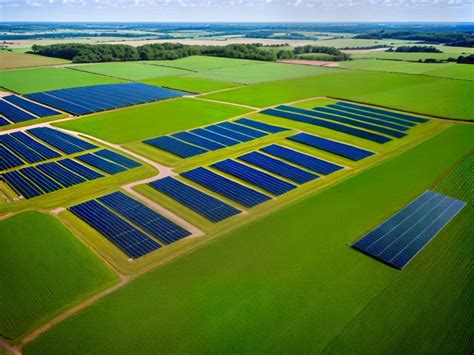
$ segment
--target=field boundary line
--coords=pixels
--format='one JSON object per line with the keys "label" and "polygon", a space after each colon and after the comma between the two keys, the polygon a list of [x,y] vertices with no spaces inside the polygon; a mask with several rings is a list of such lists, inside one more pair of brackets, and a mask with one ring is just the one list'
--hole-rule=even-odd
{"label": "field boundary line", "polygon": [[[194,99],[211,102],[223,104],[226,104],[234,106],[248,108],[248,109],[252,109],[253,111],[257,111],[261,110],[260,108],[242,104],[234,103],[223,101],[222,101],[211,99],[204,98],[197,96],[192,98],[194,98]],[[235,89],[234,87],[233,89]]]}
{"label": "field boundary line", "polygon": [[[74,67],[67,66],[63,66],[63,68],[73,70],[75,70],[79,72],[84,73],[100,76],[116,79],[121,80],[128,82],[133,82],[133,80],[126,79],[119,77],[115,77],[115,76],[98,73],[93,72],[79,69],[77,69]],[[93,63],[96,64],[101,64],[99,63]],[[86,66],[88,65],[84,65],[82,66]],[[100,85],[99,83],[98,85]]]}

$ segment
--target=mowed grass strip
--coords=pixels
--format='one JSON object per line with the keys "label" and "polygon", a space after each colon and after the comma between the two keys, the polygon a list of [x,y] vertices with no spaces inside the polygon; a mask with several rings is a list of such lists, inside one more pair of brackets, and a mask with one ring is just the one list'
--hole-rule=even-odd
{"label": "mowed grass strip", "polygon": [[71,63],[70,61],[62,59],[46,57],[42,56],[18,52],[12,52],[4,50],[0,50],[0,70],[8,69],[12,69],[41,66],[56,65]]}
{"label": "mowed grass strip", "polygon": [[188,74],[192,72],[186,70],[168,67],[162,67],[134,62],[123,62],[119,63],[106,63],[87,65],[81,65],[70,67],[77,70],[113,77],[129,80],[140,80],[167,76]]}
{"label": "mowed grass strip", "polygon": [[217,80],[227,81],[245,84],[252,84],[269,81],[273,81],[325,74],[339,71],[339,69],[320,67],[296,65],[280,63],[273,63],[265,62],[263,63],[251,64],[243,66],[222,68],[204,71],[191,75],[194,76]]}
{"label": "mowed grass strip", "polygon": [[474,120],[474,107],[471,103],[471,93],[474,89],[474,82],[440,78],[392,73],[361,71],[342,71],[335,73],[305,78],[260,84],[235,89],[220,93],[205,95],[204,98],[262,107],[274,105],[319,96],[329,96],[408,111],[454,119]]}
{"label": "mowed grass strip", "polygon": [[104,76],[79,71],[65,68],[53,67],[21,69],[16,70],[0,71],[0,86],[12,91],[22,94],[66,88],[102,84],[106,84],[123,82],[122,80]]}
{"label": "mowed grass strip", "polygon": [[142,82],[153,85],[171,88],[183,91],[195,93],[206,93],[226,89],[234,88],[240,86],[238,83],[229,82],[225,81],[202,78],[187,76],[168,76],[168,77],[143,80]]}
{"label": "mowed grass strip", "polygon": [[187,98],[165,101],[118,110],[77,119],[56,124],[59,127],[85,133],[115,143],[128,143],[158,136],[164,134],[208,124],[228,118],[244,114],[251,110],[241,107]]}
{"label": "mowed grass strip", "polygon": [[162,66],[166,66],[188,70],[196,72],[201,71],[220,68],[233,67],[250,64],[258,64],[265,63],[259,61],[243,59],[227,58],[222,57],[202,56],[192,56],[173,60],[169,60],[147,61],[142,63]]}
{"label": "mowed grass strip", "polygon": [[[24,354],[78,352],[162,352],[275,353],[320,352],[361,312],[366,305],[384,289],[399,272],[352,249],[348,245],[392,214],[430,186],[434,180],[472,148],[472,127],[456,125],[401,155],[386,161],[337,185],[234,231],[210,244],[147,274],[45,333],[23,349]],[[384,310],[378,314],[379,327],[387,326]],[[420,255],[416,263],[409,265],[407,269],[423,266],[424,256]],[[423,304],[424,311],[433,315],[431,304]],[[396,322],[399,327],[408,326],[403,317]],[[394,289],[393,297],[402,296],[402,290]],[[432,340],[428,337],[419,339],[429,346]],[[448,305],[453,299],[444,299]]]}
{"label": "mowed grass strip", "polygon": [[0,335],[5,338],[16,340],[68,308],[102,289],[118,281],[117,276],[101,262],[80,242],[75,238],[71,232],[54,217],[37,212],[23,212],[0,222],[0,286]]}

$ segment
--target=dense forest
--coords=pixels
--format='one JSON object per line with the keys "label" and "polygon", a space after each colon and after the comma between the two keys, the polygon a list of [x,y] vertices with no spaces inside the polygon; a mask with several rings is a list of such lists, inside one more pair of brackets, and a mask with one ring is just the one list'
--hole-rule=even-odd
{"label": "dense forest", "polygon": [[337,61],[350,59],[349,55],[343,53],[335,48],[331,47],[307,46],[297,47],[293,49],[283,49],[277,50],[257,44],[233,44],[225,46],[203,46],[187,45],[174,43],[148,44],[136,47],[119,44],[100,44],[94,45],[88,44],[69,43],[65,44],[56,44],[41,46],[35,44],[32,48],[33,53],[45,56],[67,59],[77,63],[109,62],[124,61],[149,60],[171,60],[196,55],[202,55],[268,61],[274,61],[280,59],[288,59],[297,58],[300,54],[315,53],[324,54],[325,60],[332,60]]}
{"label": "dense forest", "polygon": [[474,47],[474,35],[470,32],[445,32],[439,33],[431,32],[405,31],[392,31],[380,30],[382,31],[377,31],[360,34],[354,37],[360,39],[390,39],[409,40],[422,41],[426,43],[439,44],[444,44],[448,46]]}

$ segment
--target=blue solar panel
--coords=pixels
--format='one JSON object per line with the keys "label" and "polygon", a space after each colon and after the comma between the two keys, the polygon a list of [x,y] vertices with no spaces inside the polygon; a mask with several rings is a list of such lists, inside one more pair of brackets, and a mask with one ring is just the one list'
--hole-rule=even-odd
{"label": "blue solar panel", "polygon": [[253,120],[246,118],[241,118],[233,122],[243,125],[258,129],[272,134],[281,132],[286,131],[290,129],[279,126],[269,124],[258,121]]}
{"label": "blue solar panel", "polygon": [[121,192],[115,192],[113,193],[99,198],[100,201],[147,232],[154,236],[166,244],[169,244],[188,236],[192,234],[191,233],[138,201],[128,196]]}
{"label": "blue solar panel", "polygon": [[70,211],[98,231],[123,251],[131,258],[138,258],[161,247],[158,243],[134,227],[129,223],[105,207],[95,200],[91,200],[69,208]]}
{"label": "blue solar panel", "polygon": [[32,181],[38,186],[46,193],[52,192],[58,190],[63,187],[48,176],[43,173],[39,170],[34,167],[27,167],[19,170],[21,173]]}
{"label": "blue solar panel", "polygon": [[202,154],[208,151],[207,150],[181,141],[175,138],[167,136],[162,136],[154,138],[143,141],[145,143],[161,149],[178,156],[182,158],[187,158]]}
{"label": "blue solar panel", "polygon": [[336,131],[341,132],[358,137],[372,141],[382,144],[392,140],[391,138],[356,128],[347,126],[337,123],[327,121],[295,113],[288,112],[271,109],[267,109],[260,112],[260,113],[274,116],[289,119],[294,121],[301,122],[317,126],[324,127]]}
{"label": "blue solar panel", "polygon": [[200,167],[183,173],[181,175],[203,186],[228,198],[235,201],[248,208],[250,208],[271,199],[271,197],[240,184],[204,168]]}
{"label": "blue solar panel", "polygon": [[234,131],[230,130],[227,129],[217,125],[212,125],[210,126],[206,126],[205,129],[213,132],[227,137],[241,142],[245,142],[253,140],[254,138]]}
{"label": "blue solar panel", "polygon": [[220,149],[225,147],[224,145],[202,137],[189,132],[179,132],[172,135],[174,137],[188,143],[193,144],[208,150],[211,151]]}
{"label": "blue solar panel", "polygon": [[89,153],[75,157],[79,160],[88,164],[105,172],[109,174],[116,174],[127,170],[127,168],[102,158],[96,155]]}
{"label": "blue solar panel", "polygon": [[213,197],[202,192],[171,177],[167,177],[150,183],[150,186],[165,194],[213,222],[218,222],[233,216],[239,214],[241,211]]}
{"label": "blue solar panel", "polygon": [[352,246],[357,249],[399,269],[405,267],[429,242],[438,232],[456,216],[466,204],[465,202],[428,190],[408,205],[379,226],[357,241]]}
{"label": "blue solar panel", "polygon": [[192,130],[190,132],[197,135],[221,144],[225,146],[232,146],[240,143],[239,141],[223,136],[207,130],[205,129],[200,128]]}
{"label": "blue solar panel", "polygon": [[5,126],[11,124],[11,122],[10,122],[6,119],[5,118],[0,116],[0,126]]}
{"label": "blue solar panel", "polygon": [[82,93],[80,88],[76,88],[73,93],[68,89],[61,89],[49,92],[47,94],[62,100],[84,107],[92,112],[97,112],[105,110],[109,108],[114,108],[107,105],[97,100],[95,96],[87,98]]}
{"label": "blue solar panel", "polygon": [[61,114],[61,112],[56,111],[48,107],[43,106],[15,95],[8,95],[10,96],[3,97],[3,99],[30,112],[39,117],[47,117]]}
{"label": "blue solar panel", "polygon": [[234,176],[242,180],[246,181],[267,191],[275,195],[281,195],[294,189],[296,186],[262,171],[253,168],[244,164],[228,159],[211,165],[212,167]]}
{"label": "blue solar panel", "polygon": [[35,140],[26,134],[18,131],[11,134],[14,138],[18,140],[41,155],[46,159],[51,159],[56,158],[62,155],[46,146]]}
{"label": "blue solar panel", "polygon": [[330,107],[329,106],[323,107],[315,107],[314,110],[327,113],[336,115],[348,118],[366,122],[382,126],[401,131],[407,131],[410,127],[389,122],[382,120],[371,118],[367,116],[362,113],[358,114],[346,112],[337,108],[338,107],[334,105]]}
{"label": "blue solar panel", "polygon": [[21,157],[28,162],[32,163],[39,162],[46,159],[35,151],[13,137],[13,136],[6,134],[3,135],[0,135],[0,142],[4,144],[7,148],[14,152],[17,155]]}
{"label": "blue solar panel", "polygon": [[328,119],[334,121],[370,130],[392,136],[397,138],[401,138],[407,135],[406,134],[395,130],[382,127],[343,117],[322,112],[325,109],[317,108],[314,110],[309,110],[283,105],[279,105],[277,109],[296,113],[306,115],[313,117]]}
{"label": "blue solar panel", "polygon": [[254,151],[247,154],[243,155],[238,158],[239,159],[246,162],[281,176],[300,184],[308,182],[318,178],[318,175],[309,172],[287,163],[278,159],[273,158],[259,152]]}
{"label": "blue solar panel", "polygon": [[87,180],[93,180],[104,176],[104,175],[83,165],[78,163],[71,159],[67,158],[58,161],[59,164],[77,174],[83,177]]}
{"label": "blue solar panel", "polygon": [[39,93],[35,93],[24,95],[29,99],[37,101],[43,104],[46,104],[66,112],[76,115],[83,115],[88,114],[93,112],[92,110],[82,106],[74,104],[70,102],[56,98],[56,97],[41,92]]}
{"label": "blue solar panel", "polygon": [[366,111],[383,114],[384,115],[403,119],[409,121],[418,123],[422,123],[428,121],[428,119],[426,119],[419,117],[403,114],[381,109],[377,109],[372,107],[358,105],[350,103],[344,102],[338,102],[339,105],[341,105]]}
{"label": "blue solar panel", "polygon": [[44,128],[44,130],[46,130],[52,135],[64,140],[81,148],[84,150],[88,150],[92,149],[97,148],[97,146],[86,141],[63,132],[62,131],[49,128]]}
{"label": "blue solar panel", "polygon": [[417,126],[416,125],[416,123],[395,118],[372,112],[360,110],[355,108],[342,105],[339,103],[335,103],[337,104],[328,105],[327,107],[333,108],[338,110],[341,111],[353,113],[360,115],[363,115],[367,117],[370,117],[389,122],[391,122],[395,123],[399,125],[403,125],[409,127]]}
{"label": "blue solar panel", "polygon": [[11,121],[15,123],[21,122],[29,120],[35,119],[36,117],[27,112],[23,111],[16,107],[5,101],[0,99],[0,113]]}
{"label": "blue solar panel", "polygon": [[37,196],[42,194],[42,191],[28,179],[17,171],[11,171],[13,172],[8,172],[1,175],[4,180],[18,193],[27,199]]}
{"label": "blue solar panel", "polygon": [[55,162],[50,162],[42,164],[35,166],[47,175],[66,187],[74,186],[81,183],[87,180],[80,176],[66,169],[62,166]]}
{"label": "blue solar panel", "polygon": [[343,167],[327,161],[322,160],[318,158],[284,147],[276,145],[271,145],[260,149],[264,152],[289,161],[296,164],[316,172],[326,175],[330,174],[339,170],[343,169]]}
{"label": "blue solar panel", "polygon": [[94,154],[106,159],[110,160],[125,167],[131,169],[142,165],[138,162],[134,160],[117,153],[107,149],[103,149],[101,150],[94,153]]}
{"label": "blue solar panel", "polygon": [[27,130],[29,133],[44,141],[58,149],[67,154],[71,154],[79,152],[90,149],[96,148],[97,146],[80,139],[64,133],[60,131],[53,129],[45,127],[38,127]]}
{"label": "blue solar panel", "polygon": [[300,133],[286,138],[289,140],[297,142],[329,152],[352,160],[357,161],[363,159],[367,157],[375,154],[375,153],[350,145],[338,142],[317,136],[304,133]]}
{"label": "blue solar panel", "polygon": [[267,135],[267,133],[244,126],[230,122],[223,122],[218,124],[218,126],[231,130],[241,133],[254,138],[259,138],[263,137]]}
{"label": "blue solar panel", "polygon": [[24,164],[24,162],[14,154],[6,148],[4,146],[0,145],[0,170],[3,170],[19,166]]}

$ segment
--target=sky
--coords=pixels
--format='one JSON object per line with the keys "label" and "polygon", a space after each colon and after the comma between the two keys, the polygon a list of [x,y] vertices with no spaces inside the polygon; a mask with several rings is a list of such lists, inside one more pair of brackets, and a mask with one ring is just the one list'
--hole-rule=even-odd
{"label": "sky", "polygon": [[474,0],[0,0],[0,21],[107,21],[150,22],[295,22],[303,21],[314,22],[369,22],[402,21],[449,22],[474,22]]}

